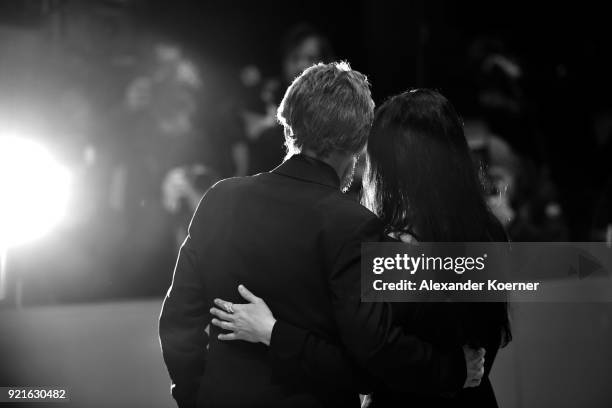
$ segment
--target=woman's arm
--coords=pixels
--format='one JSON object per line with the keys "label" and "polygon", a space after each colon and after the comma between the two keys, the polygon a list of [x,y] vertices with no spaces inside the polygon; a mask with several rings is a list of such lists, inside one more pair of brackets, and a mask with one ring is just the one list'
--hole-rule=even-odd
{"label": "woman's arm", "polygon": [[[260,342],[269,345],[272,356],[298,368],[311,379],[319,382],[323,387],[333,383],[335,388],[366,394],[371,391],[374,380],[350,358],[342,346],[331,343],[309,331],[275,319],[265,302],[240,285],[238,289],[241,296],[247,300],[249,304],[235,304],[219,299],[215,299],[216,308],[212,308],[211,313],[217,317],[212,319],[211,323],[230,332],[218,335],[219,339],[225,341],[242,340],[256,343]],[[473,350],[464,345],[463,349],[464,365],[464,388],[478,386],[484,373],[484,349]],[[392,381],[388,375],[384,382],[388,387],[402,391],[407,391],[411,389],[428,390],[423,385],[416,386],[405,381]],[[409,357],[418,352],[417,347],[405,347],[402,352]],[[402,353],[392,353],[387,359],[397,359],[402,357]],[[410,370],[410,376],[418,378],[417,370]],[[410,364],[399,364],[403,367],[410,368]],[[415,337],[411,336],[411,341],[420,341]],[[429,389],[436,393],[441,391]],[[395,337],[401,336],[395,333]]]}
{"label": "woman's arm", "polygon": [[220,299],[214,299],[217,307],[210,309],[214,317],[211,324],[232,332],[219,334],[218,339],[225,341],[242,340],[256,343],[260,342],[269,346],[271,357],[282,364],[285,369],[289,367],[299,370],[309,378],[325,386],[333,384],[334,388],[343,389],[351,392],[365,394],[371,391],[369,387],[371,383],[363,370],[358,369],[340,345],[331,343],[307,330],[283,321],[276,320],[265,302],[241,285],[237,288],[242,297],[250,303],[244,304],[233,304]]}

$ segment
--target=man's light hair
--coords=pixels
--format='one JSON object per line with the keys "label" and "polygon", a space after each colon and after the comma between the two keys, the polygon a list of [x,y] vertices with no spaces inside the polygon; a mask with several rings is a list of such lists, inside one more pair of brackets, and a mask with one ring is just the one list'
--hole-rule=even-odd
{"label": "man's light hair", "polygon": [[306,149],[321,157],[326,157],[334,152],[354,154],[360,151],[365,145],[370,127],[373,119],[374,103],[371,96],[370,85],[366,76],[352,69],[348,63],[343,61],[326,64],[320,63],[308,68],[299,76],[289,86],[277,111],[277,118],[284,128],[288,156]]}

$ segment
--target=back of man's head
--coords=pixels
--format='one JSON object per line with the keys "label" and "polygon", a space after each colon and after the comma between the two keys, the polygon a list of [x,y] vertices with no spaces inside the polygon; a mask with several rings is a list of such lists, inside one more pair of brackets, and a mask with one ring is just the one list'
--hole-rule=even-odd
{"label": "back of man's head", "polygon": [[277,118],[284,127],[287,147],[289,155],[306,150],[324,159],[333,153],[352,155],[358,153],[365,145],[373,118],[374,106],[367,77],[359,72],[351,69],[347,62],[335,62],[327,64],[319,63],[308,68],[289,86],[277,111]]}

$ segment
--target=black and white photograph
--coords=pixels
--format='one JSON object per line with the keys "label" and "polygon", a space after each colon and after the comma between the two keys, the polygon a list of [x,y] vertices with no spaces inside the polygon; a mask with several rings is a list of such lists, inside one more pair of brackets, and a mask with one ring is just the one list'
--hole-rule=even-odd
{"label": "black and white photograph", "polygon": [[587,2],[503,2],[432,0],[379,1],[213,0],[0,0],[0,407],[135,408],[282,408],[612,408],[612,27],[606,5]]}

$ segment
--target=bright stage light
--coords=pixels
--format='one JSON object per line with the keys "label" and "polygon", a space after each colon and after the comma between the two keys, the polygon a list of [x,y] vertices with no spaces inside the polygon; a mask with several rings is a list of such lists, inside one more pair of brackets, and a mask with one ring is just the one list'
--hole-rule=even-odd
{"label": "bright stage light", "polygon": [[8,248],[41,237],[60,221],[65,214],[69,198],[70,182],[70,176],[67,170],[55,161],[43,147],[31,141],[19,138],[0,136],[0,250]]}

